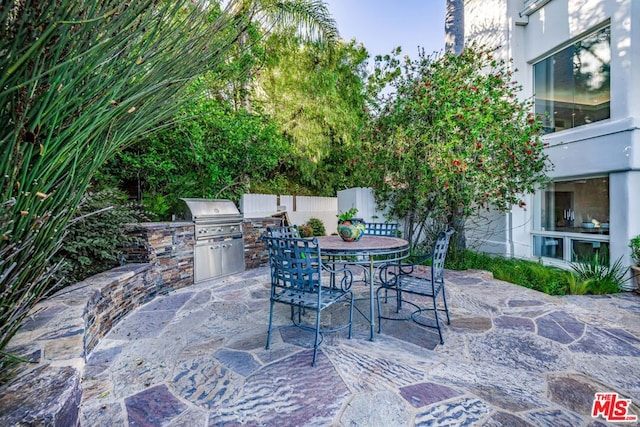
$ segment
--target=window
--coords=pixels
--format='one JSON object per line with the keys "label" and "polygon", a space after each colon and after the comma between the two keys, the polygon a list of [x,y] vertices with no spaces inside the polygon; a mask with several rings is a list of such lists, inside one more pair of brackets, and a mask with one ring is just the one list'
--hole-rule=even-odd
{"label": "window", "polygon": [[608,261],[609,249],[609,177],[599,177],[566,181],[558,181],[548,185],[537,197],[533,228],[533,255],[539,257],[553,258],[569,262],[582,261],[593,258],[594,254],[600,254],[599,259],[603,262]]}
{"label": "window", "polygon": [[610,27],[606,27],[569,46],[534,65],[535,111],[543,120],[545,132],[549,133],[571,128],[610,118]]}

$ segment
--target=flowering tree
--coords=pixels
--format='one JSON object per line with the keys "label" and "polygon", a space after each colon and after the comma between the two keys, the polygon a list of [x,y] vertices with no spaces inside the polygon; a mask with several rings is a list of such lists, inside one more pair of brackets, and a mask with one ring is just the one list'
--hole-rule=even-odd
{"label": "flowering tree", "polygon": [[455,227],[462,237],[464,219],[490,207],[506,211],[514,205],[524,206],[523,194],[535,192],[536,188],[547,181],[546,174],[550,166],[539,137],[541,122],[531,113],[531,101],[522,101],[516,96],[521,87],[512,80],[512,72],[507,62],[494,58],[493,51],[472,44],[459,55],[451,53],[429,57],[422,54],[418,60],[401,63],[388,57],[383,61],[378,61],[375,75],[380,79],[389,79],[394,91],[380,109],[371,127],[372,158],[377,166],[372,181],[379,201],[393,216],[406,219],[410,226],[406,231],[408,238],[431,222]]}

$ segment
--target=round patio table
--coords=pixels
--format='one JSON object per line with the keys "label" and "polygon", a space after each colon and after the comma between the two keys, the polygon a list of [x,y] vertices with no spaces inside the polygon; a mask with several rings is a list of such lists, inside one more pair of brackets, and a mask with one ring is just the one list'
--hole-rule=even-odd
{"label": "round patio table", "polygon": [[[316,237],[322,254],[330,257],[330,262],[357,265],[368,270],[367,284],[369,288],[369,300],[370,310],[368,319],[370,324],[370,340],[374,341],[375,333],[374,284],[375,272],[382,266],[391,262],[397,262],[409,256],[409,244],[406,240],[394,237],[372,236],[363,236],[358,242],[344,242],[340,236],[333,235]],[[357,310],[367,318],[359,309]]]}

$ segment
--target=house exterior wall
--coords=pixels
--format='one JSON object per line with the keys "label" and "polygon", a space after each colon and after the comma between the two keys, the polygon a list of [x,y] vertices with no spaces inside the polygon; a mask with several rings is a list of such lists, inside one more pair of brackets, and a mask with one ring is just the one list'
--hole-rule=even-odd
{"label": "house exterior wall", "polygon": [[[631,264],[628,243],[631,237],[640,233],[640,81],[640,14],[640,1],[632,0],[466,0],[465,5],[465,43],[476,41],[491,47],[501,46],[497,54],[505,59],[512,58],[516,79],[523,87],[522,98],[529,98],[534,95],[533,64],[574,43],[593,29],[609,25],[611,30],[610,95],[610,118],[585,125],[545,135],[542,139],[549,144],[547,152],[554,167],[549,176],[557,181],[586,177],[609,176],[610,216],[610,257],[613,261],[621,256],[626,264]],[[503,245],[494,238],[486,239],[486,249],[497,253],[502,246],[507,254],[520,257],[533,257],[532,235],[536,201],[534,195],[527,200],[528,210],[514,207],[510,213],[502,215],[499,221],[505,228]],[[543,5],[529,15],[521,14],[525,6]],[[482,245],[483,237],[471,234]]]}

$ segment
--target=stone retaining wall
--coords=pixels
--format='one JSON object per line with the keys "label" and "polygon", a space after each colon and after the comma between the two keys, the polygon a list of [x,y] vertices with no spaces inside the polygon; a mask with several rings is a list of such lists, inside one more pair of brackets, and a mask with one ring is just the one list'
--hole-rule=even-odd
{"label": "stone retaining wall", "polygon": [[94,276],[73,286],[66,288],[36,305],[20,330],[11,340],[7,350],[32,362],[22,363],[15,379],[0,389],[0,425],[5,426],[23,425],[72,427],[77,424],[78,410],[82,393],[81,379],[84,372],[85,356],[122,316],[150,299],[145,290],[151,289],[149,279],[153,276],[151,263],[126,265]]}
{"label": "stone retaining wall", "polygon": [[[165,222],[130,225],[129,232],[142,238],[145,244],[125,251],[125,265],[91,277],[84,281],[64,289],[36,305],[20,330],[12,339],[6,350],[32,362],[21,365],[14,380],[0,388],[0,425],[39,425],[69,427],[78,425],[78,411],[82,394],[82,376],[87,355],[97,344],[124,316],[157,296],[193,284],[194,225],[190,222]],[[280,226],[281,218],[258,218],[244,221],[245,259],[247,269],[268,265],[268,253],[259,238],[268,226]]]}
{"label": "stone retaining wall", "polygon": [[193,284],[193,262],[194,228],[192,223],[151,223],[132,226],[129,231],[143,238],[145,244],[127,251],[127,260],[135,262],[92,276],[86,280],[64,289],[36,305],[20,330],[12,339],[7,350],[33,362],[22,364],[15,379],[0,389],[0,425],[39,425],[71,427],[77,424],[79,406],[82,394],[82,378],[86,356],[120,319],[158,295]]}
{"label": "stone retaining wall", "polygon": [[[142,238],[144,245],[126,250],[124,259],[128,264],[91,277],[84,281],[64,289],[36,305],[20,330],[12,339],[6,350],[32,362],[21,365],[14,380],[0,387],[0,425],[39,425],[69,427],[78,425],[78,410],[82,395],[82,376],[87,355],[121,318],[157,296],[193,284],[194,225],[190,222],[165,222],[130,225],[129,232]],[[245,259],[247,269],[268,265],[268,253],[259,238],[267,227],[281,225],[281,218],[258,218],[244,221]]]}

